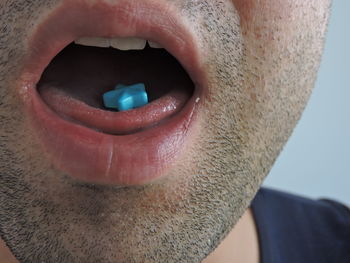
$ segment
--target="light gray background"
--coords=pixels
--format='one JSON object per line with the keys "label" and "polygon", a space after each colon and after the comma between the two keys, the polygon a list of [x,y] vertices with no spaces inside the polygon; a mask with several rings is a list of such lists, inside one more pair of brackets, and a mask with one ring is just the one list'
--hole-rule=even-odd
{"label": "light gray background", "polygon": [[291,138],[276,163],[265,182],[265,186],[271,187],[315,198],[325,197],[334,199],[350,205],[350,89],[349,85],[350,69],[350,0],[334,0],[325,50],[316,86],[312,97],[302,117]]}

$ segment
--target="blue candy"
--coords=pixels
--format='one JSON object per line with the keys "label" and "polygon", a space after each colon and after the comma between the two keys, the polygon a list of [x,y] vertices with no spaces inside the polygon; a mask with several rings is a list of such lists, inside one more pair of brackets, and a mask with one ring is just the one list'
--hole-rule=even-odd
{"label": "blue candy", "polygon": [[148,96],[145,90],[145,85],[142,83],[128,86],[126,85],[118,84],[115,89],[104,94],[103,93],[103,98],[104,104],[106,108],[115,109],[120,111],[124,111],[144,106],[144,105],[148,104]]}

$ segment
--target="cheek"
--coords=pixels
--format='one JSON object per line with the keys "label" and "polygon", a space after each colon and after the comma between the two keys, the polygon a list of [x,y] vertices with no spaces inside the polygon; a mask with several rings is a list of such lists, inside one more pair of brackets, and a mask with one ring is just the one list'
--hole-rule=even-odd
{"label": "cheek", "polygon": [[240,25],[243,36],[244,50],[245,54],[244,83],[245,91],[250,97],[248,110],[246,115],[251,124],[257,123],[258,127],[257,142],[252,141],[252,149],[260,144],[265,144],[260,147],[276,152],[271,152],[265,156],[276,156],[291,132],[303,109],[310,94],[319,64],[319,60],[322,52],[329,9],[330,0],[231,0],[240,18]]}
{"label": "cheek", "polygon": [[291,17],[295,15],[295,11],[303,5],[302,1],[298,0],[232,0],[239,14],[243,34],[248,34],[253,32],[259,36],[258,31],[267,30],[271,27],[285,24],[291,22]]}
{"label": "cheek", "polygon": [[278,24],[292,23],[297,19],[306,19],[313,16],[317,10],[324,9],[330,5],[331,0],[307,0],[309,1],[301,0],[231,0],[238,12],[241,20],[241,25],[243,29],[250,30],[262,27],[266,24],[273,22],[273,23]]}
{"label": "cheek", "polygon": [[246,48],[251,49],[251,48],[264,52],[269,49],[273,49],[277,51],[281,45],[287,44],[289,40],[288,39],[291,34],[294,31],[298,29],[299,25],[296,25],[300,17],[299,12],[306,8],[307,4],[303,3],[308,1],[298,0],[232,0],[235,7],[236,8],[240,18],[241,31],[243,35]]}
{"label": "cheek", "polygon": [[241,23],[246,23],[244,22],[249,21],[252,16],[253,11],[257,5],[256,0],[232,0],[232,1],[236,8],[239,14],[241,19]]}
{"label": "cheek", "polygon": [[[305,40],[312,41],[319,38],[318,33],[323,34],[325,29],[328,11],[331,0],[236,0],[231,0],[238,12],[240,19],[240,25],[244,40],[246,50],[254,50],[257,56],[262,56],[268,58],[272,55],[276,55],[280,52],[285,54],[286,47],[293,49],[292,57],[296,54],[295,49],[305,48]],[[301,41],[296,41],[297,38]]]}
{"label": "cheek", "polygon": [[328,2],[328,0],[311,0],[307,1],[301,0],[232,0],[232,1],[240,15],[242,20],[245,22],[254,22],[256,17],[261,17],[267,15],[274,17],[279,16],[289,15],[297,8],[304,8],[309,5],[316,1],[319,5],[323,2]]}

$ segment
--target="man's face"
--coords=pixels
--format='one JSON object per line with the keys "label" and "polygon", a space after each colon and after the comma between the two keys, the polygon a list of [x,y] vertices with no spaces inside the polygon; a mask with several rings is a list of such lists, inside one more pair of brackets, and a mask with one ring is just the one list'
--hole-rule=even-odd
{"label": "man's face", "polygon": [[[291,133],[303,110],[313,87],[322,51],[329,9],[330,0],[200,0],[32,0],[0,0],[0,172],[0,234],[20,262],[199,262],[215,248],[243,214]],[[184,102],[187,112],[177,111],[166,121],[137,130],[133,126],[136,119],[151,113],[141,108],[130,117],[132,121],[124,125],[124,132],[107,132],[107,128],[95,129],[94,125],[109,114],[126,117],[119,112],[91,110],[91,125],[68,118],[86,112],[77,106],[85,87],[95,92],[102,88],[102,80],[118,76],[125,81],[146,82],[156,86],[159,78],[162,86],[181,86],[188,81],[174,68],[156,57],[156,53],[141,58],[133,68],[123,67],[133,54],[114,50],[109,52],[119,52],[115,61],[101,54],[105,51],[72,45],[61,58],[63,62],[49,65],[51,71],[44,77],[35,75],[44,70],[45,59],[50,56],[50,61],[69,42],[92,33],[99,37],[99,25],[106,25],[107,18],[113,23],[127,23],[122,27],[110,28],[108,37],[136,36],[158,41],[184,65],[195,85],[192,98]],[[181,103],[181,99],[168,101],[160,96],[153,101],[161,101],[166,108],[173,102]],[[38,106],[38,101],[45,101],[49,114]],[[39,98],[32,97],[39,87],[39,78],[42,87]],[[65,92],[64,98],[55,96],[55,88]],[[174,87],[180,95],[186,93],[179,87]],[[93,54],[96,60],[83,60]],[[80,90],[73,92],[71,87],[79,86]],[[71,111],[65,115],[60,114],[67,108]],[[74,98],[75,103],[64,104]],[[140,21],[139,16],[145,16],[144,22]],[[155,70],[148,71],[153,65]]]}

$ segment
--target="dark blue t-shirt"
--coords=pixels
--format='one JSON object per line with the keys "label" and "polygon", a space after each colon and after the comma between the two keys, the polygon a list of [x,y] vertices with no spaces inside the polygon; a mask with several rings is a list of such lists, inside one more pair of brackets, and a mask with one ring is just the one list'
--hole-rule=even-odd
{"label": "dark blue t-shirt", "polygon": [[325,199],[316,201],[286,193],[268,189],[262,187],[251,204],[259,235],[261,258],[261,263],[350,263],[350,210],[345,206],[337,202]]}

